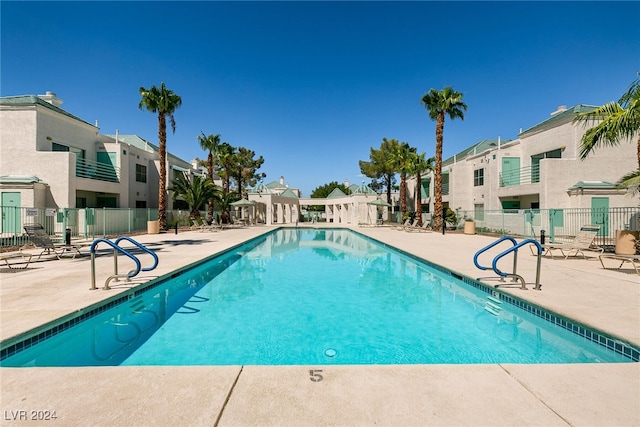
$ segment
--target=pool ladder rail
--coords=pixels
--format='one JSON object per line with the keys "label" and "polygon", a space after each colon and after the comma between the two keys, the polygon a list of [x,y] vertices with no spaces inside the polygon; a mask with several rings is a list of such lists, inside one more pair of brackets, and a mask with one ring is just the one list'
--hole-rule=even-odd
{"label": "pool ladder rail", "polygon": [[[539,242],[534,239],[526,239],[519,243],[512,236],[504,236],[476,252],[473,259],[475,266],[479,269],[485,271],[490,269],[479,264],[478,259],[480,255],[490,249],[504,241],[512,242],[512,246],[495,256],[492,262],[491,269],[497,274],[500,281],[505,283],[505,278],[510,277],[514,283],[520,280],[522,289],[527,291],[526,282],[522,276],[517,273],[517,261],[518,249],[526,245],[534,245],[537,249],[537,258],[536,279],[534,289],[541,290],[540,277],[541,262],[543,249]],[[514,253],[513,270],[511,273],[503,272],[498,268],[497,264],[499,260],[510,253]],[[495,285],[496,288],[501,285]],[[495,277],[487,277],[486,279]],[[477,278],[479,280],[484,278]]]}
{"label": "pool ladder rail", "polygon": [[502,301],[499,299],[495,297],[491,296],[490,295],[485,303],[484,309],[495,316],[499,316],[502,310]]}
{"label": "pool ladder rail", "polygon": [[[109,283],[113,280],[125,279],[127,281],[136,276],[142,271],[150,271],[156,268],[158,264],[158,256],[151,250],[142,244],[127,236],[122,236],[112,241],[105,238],[95,239],[90,248],[91,264],[91,291],[96,289],[95,261],[96,249],[99,243],[105,243],[113,248],[114,262],[114,273],[106,279],[103,289],[107,290],[111,289]],[[120,242],[124,240],[131,243],[152,256],[154,261],[150,267],[142,267],[140,259],[128,250],[121,247]],[[119,252],[132,260],[136,264],[134,269],[125,274],[118,274],[118,256]]]}

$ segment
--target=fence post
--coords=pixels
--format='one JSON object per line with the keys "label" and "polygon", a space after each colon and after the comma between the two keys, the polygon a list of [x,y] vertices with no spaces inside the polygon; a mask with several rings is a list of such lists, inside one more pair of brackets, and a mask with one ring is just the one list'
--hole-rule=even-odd
{"label": "fence post", "polygon": [[68,221],[67,220],[68,212],[68,208],[63,208],[62,213],[63,213],[62,233],[66,238],[66,233]]}

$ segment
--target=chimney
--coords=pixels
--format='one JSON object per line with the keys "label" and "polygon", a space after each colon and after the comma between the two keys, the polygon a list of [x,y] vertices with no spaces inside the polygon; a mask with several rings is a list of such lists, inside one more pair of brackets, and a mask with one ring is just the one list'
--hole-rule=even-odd
{"label": "chimney", "polygon": [[280,185],[284,185],[284,178],[285,177],[281,176],[279,181]]}
{"label": "chimney", "polygon": [[57,98],[56,94],[54,92],[50,91],[46,91],[45,95],[38,95],[38,97],[44,101],[49,103],[59,108],[63,102],[61,99]]}
{"label": "chimney", "polygon": [[344,180],[344,186],[347,188],[349,188],[350,184],[349,180],[348,178]]}
{"label": "chimney", "polygon": [[551,115],[552,117],[567,110],[567,106],[565,105],[561,105],[559,106],[558,106],[557,110],[551,113]]}

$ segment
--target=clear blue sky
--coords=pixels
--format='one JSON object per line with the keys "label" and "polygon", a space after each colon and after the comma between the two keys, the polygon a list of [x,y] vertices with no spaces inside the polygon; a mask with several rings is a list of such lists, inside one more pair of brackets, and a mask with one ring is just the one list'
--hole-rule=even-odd
{"label": "clear blue sky", "polygon": [[175,114],[177,132],[168,136],[168,151],[186,160],[206,157],[195,138],[202,132],[218,134],[231,145],[248,147],[264,157],[267,182],[283,177],[307,197],[314,188],[334,180],[360,183],[358,160],[368,160],[370,147],[378,148],[383,137],[404,141],[433,157],[436,122],[431,121],[419,100],[431,88],[441,89],[449,84],[462,93],[468,108],[465,119],[445,123],[444,158],[484,139],[514,139],[520,131],[545,120],[558,105],[599,104],[618,99],[640,71],[640,2],[126,2],[1,2],[1,6],[1,96],[41,94],[48,90],[57,93],[67,111],[93,124],[98,119],[101,133],[136,134],[157,144],[157,117],[138,109],[138,88],[162,83],[182,97],[183,105]]}

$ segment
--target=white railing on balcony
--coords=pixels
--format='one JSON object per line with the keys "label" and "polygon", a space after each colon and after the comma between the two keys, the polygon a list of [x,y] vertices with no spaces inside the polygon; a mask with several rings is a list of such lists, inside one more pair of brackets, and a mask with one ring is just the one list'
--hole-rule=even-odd
{"label": "white railing on balcony", "polygon": [[86,160],[87,159],[77,159],[76,164],[76,176],[78,177],[111,182],[119,182],[120,176],[120,168],[110,165],[98,162]]}
{"label": "white railing on balcony", "polygon": [[504,187],[515,186],[540,182],[540,172],[539,165],[523,167],[519,169],[500,173],[499,178],[500,187]]}

